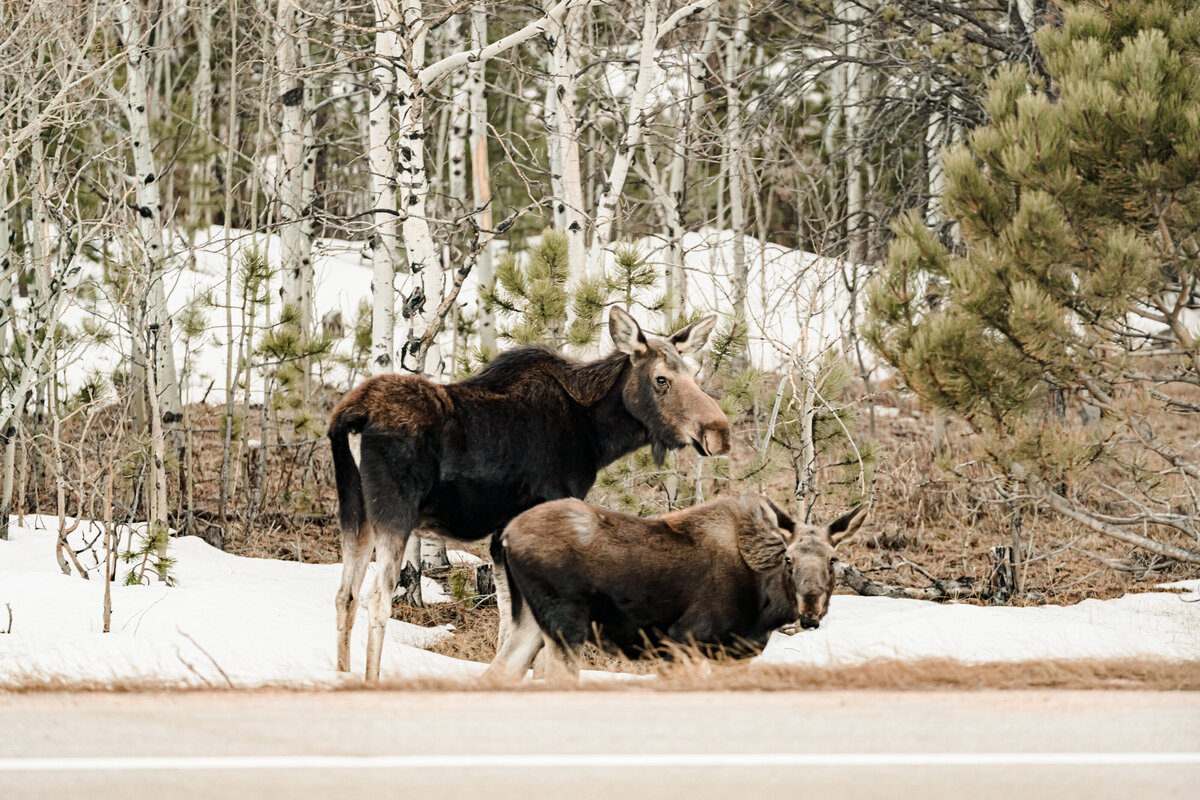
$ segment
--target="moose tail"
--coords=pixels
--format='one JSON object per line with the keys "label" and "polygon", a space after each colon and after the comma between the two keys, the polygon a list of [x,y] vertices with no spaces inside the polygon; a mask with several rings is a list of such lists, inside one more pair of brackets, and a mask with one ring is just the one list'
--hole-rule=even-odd
{"label": "moose tail", "polygon": [[502,541],[504,532],[499,532],[492,535],[490,546],[490,553],[498,583],[503,582],[507,590],[509,597],[511,620],[515,621],[519,618],[524,601],[514,576],[508,564],[506,549]]}
{"label": "moose tail", "polygon": [[365,411],[356,407],[343,405],[336,410],[330,424],[328,435],[331,445],[336,485],[339,503],[339,524],[344,534],[357,534],[363,522],[365,515],[361,476],[358,463],[350,449],[349,436],[353,433],[360,433],[367,419]]}

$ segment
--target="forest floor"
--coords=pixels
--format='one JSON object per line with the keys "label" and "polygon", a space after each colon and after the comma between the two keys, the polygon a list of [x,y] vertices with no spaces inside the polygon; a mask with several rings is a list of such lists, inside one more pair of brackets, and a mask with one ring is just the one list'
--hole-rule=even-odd
{"label": "forest floor", "polygon": [[[875,468],[871,514],[857,536],[839,546],[839,558],[880,583],[908,587],[929,587],[929,575],[976,585],[985,594],[992,568],[988,550],[1012,542],[1012,508],[966,482],[949,477],[937,462],[954,463],[956,452],[966,453],[968,431],[963,423],[950,423],[941,452],[934,452],[935,415],[905,396],[887,392],[877,398],[875,436],[880,456]],[[1021,523],[1025,557],[1019,567],[1024,591],[1009,604],[1073,603],[1090,598],[1111,598],[1169,581],[1200,577],[1200,569],[1156,558],[1051,517],[1026,514]],[[340,561],[340,537],[336,525],[336,502],[327,442],[323,438],[283,448],[274,459],[264,512],[249,526],[232,521],[223,532],[224,549],[233,554],[327,564]],[[196,421],[197,496],[213,497],[220,462],[219,409],[194,405],[189,411]],[[752,424],[743,420],[734,439],[731,471],[736,471],[754,460]],[[816,503],[814,518],[830,518],[845,509],[846,486],[838,486]],[[787,500],[796,478],[786,465],[760,486],[773,497]],[[670,510],[663,486],[646,481],[632,489],[660,513]],[[725,480],[705,479],[709,498],[725,491],[756,491],[760,484],[736,488]],[[486,559],[486,543],[454,544]],[[967,595],[956,599],[986,604],[987,596]],[[235,462],[249,463],[247,455],[235,452]],[[865,430],[867,414],[864,409],[857,424]],[[246,465],[238,476],[253,470]]]}

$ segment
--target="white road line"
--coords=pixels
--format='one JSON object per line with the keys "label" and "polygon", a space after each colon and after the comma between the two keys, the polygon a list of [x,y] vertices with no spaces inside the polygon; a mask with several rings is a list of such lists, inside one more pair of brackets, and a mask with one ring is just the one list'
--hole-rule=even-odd
{"label": "white road line", "polygon": [[1106,752],[986,753],[764,753],[564,754],[478,754],[350,756],[220,756],[0,758],[0,772],[81,771],[364,769],[519,768],[656,767],[732,768],[763,767],[944,767],[1033,766],[1109,766],[1200,765],[1200,752]]}

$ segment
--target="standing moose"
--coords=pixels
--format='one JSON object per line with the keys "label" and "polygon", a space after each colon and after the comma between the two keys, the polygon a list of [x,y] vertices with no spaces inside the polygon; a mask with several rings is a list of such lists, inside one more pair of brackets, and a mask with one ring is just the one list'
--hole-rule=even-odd
{"label": "standing moose", "polygon": [[701,390],[683,356],[699,353],[715,325],[716,316],[705,317],[665,339],[647,337],[629,314],[615,306],[609,313],[609,330],[617,353],[588,363],[574,362],[543,346],[523,347],[499,355],[476,376],[444,386],[418,376],[384,375],[371,378],[346,395],[333,413],[329,430],[338,496],[343,558],[342,581],[336,598],[338,670],[350,671],[350,635],[367,566],[374,551],[378,574],[367,603],[369,618],[366,679],[378,680],[384,634],[407,540],[415,528],[463,541],[478,540],[502,529],[516,515],[544,501],[586,496],[600,468],[648,443],[659,464],[670,450],[692,445],[706,456],[730,451],[729,422],[714,400]]}

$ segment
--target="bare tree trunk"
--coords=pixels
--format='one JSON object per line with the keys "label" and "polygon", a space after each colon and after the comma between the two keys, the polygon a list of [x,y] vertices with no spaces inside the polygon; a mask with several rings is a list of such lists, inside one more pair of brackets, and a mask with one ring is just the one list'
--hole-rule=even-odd
{"label": "bare tree trunk", "polygon": [[[237,105],[238,32],[236,25],[231,27],[228,106],[224,166],[225,195],[224,200],[224,249],[226,265],[225,284],[225,319],[226,337],[225,384],[225,423],[223,427],[223,442],[218,505],[219,524],[224,531],[232,475],[231,454],[233,435],[233,421],[236,385],[235,335],[233,321],[234,254],[232,244],[232,221],[234,197],[232,173],[238,138],[239,124]],[[237,0],[230,0],[230,18],[237,19]]]}
{"label": "bare tree trunk", "polygon": [[[165,465],[165,434],[162,422],[162,410],[160,406],[157,370],[153,368],[146,370],[149,407],[151,456],[152,511],[148,523],[152,540],[159,543],[158,554],[161,559],[167,556],[167,479]],[[155,352],[158,348],[154,338],[159,334],[158,330],[151,328],[150,352]]]}
{"label": "bare tree trunk", "polygon": [[800,403],[796,416],[800,430],[801,447],[798,454],[794,456],[794,467],[796,475],[795,497],[799,506],[803,511],[803,522],[809,522],[816,497],[815,479],[816,475],[816,450],[813,425],[816,412],[816,394],[814,384],[815,376],[809,368],[807,363],[802,363],[800,385],[793,401]]}
{"label": "bare tree trunk", "polygon": [[[161,396],[151,399],[151,407],[159,409],[160,419],[151,421],[151,431],[165,423],[169,428],[173,445],[179,457],[183,459],[185,442],[179,424],[182,419],[182,405],[172,346],[172,320],[167,310],[163,282],[163,208],[158,191],[159,177],[154,161],[148,109],[149,97],[145,73],[149,60],[145,47],[145,37],[136,18],[132,0],[121,0],[117,7],[127,58],[124,89],[127,102],[125,112],[129,127],[133,159],[136,202],[138,206],[138,243],[144,254],[144,266],[148,278],[147,319],[154,351],[146,358],[155,374],[147,378],[146,386],[154,386]],[[166,507],[165,498],[160,513],[165,521]]]}
{"label": "bare tree trunk", "polygon": [[375,228],[372,238],[373,302],[370,372],[376,374],[393,371],[395,361],[395,251],[397,234],[396,213],[396,183],[392,136],[392,109],[396,88],[396,69],[394,64],[400,53],[398,32],[401,16],[396,0],[374,0],[375,18],[375,55],[370,84],[369,139],[368,155]]}
{"label": "bare tree trunk", "polygon": [[[8,336],[13,314],[12,291],[16,270],[11,245],[12,234],[9,221],[8,200],[9,176],[5,173],[0,173],[0,354],[8,354]],[[14,419],[0,427],[0,440],[3,444],[3,472],[0,481],[0,541],[8,540],[9,516],[11,511],[14,473],[16,427]],[[6,387],[5,383],[0,383],[0,405],[3,404]]]}
{"label": "bare tree trunk", "polygon": [[[492,230],[493,214],[488,150],[487,107],[485,80],[486,61],[478,60],[469,64],[467,84],[469,97],[471,162],[474,206],[477,210],[477,227],[482,230]],[[480,289],[477,320],[481,349],[495,353],[497,346],[494,309],[483,299],[484,290],[490,289],[494,283],[494,265],[490,240],[482,246],[477,263],[477,282]],[[481,49],[487,45],[487,15],[483,2],[476,2],[471,11],[471,36],[472,48]]]}
{"label": "bare tree trunk", "polygon": [[744,240],[746,224],[744,189],[745,156],[742,151],[744,140],[741,95],[741,75],[749,25],[749,7],[743,0],[738,0],[735,27],[727,43],[724,80],[727,100],[726,144],[724,150],[730,206],[730,228],[732,232],[733,286],[734,316],[745,318],[748,275]]}
{"label": "bare tree trunk", "polygon": [[310,20],[292,0],[278,0],[276,51],[281,109],[281,164],[278,189],[281,244],[281,297],[284,320],[294,316],[301,335],[310,335],[313,325],[312,293],[313,287],[312,243],[314,234],[312,208],[315,183],[315,164],[312,80],[308,76],[310,69],[309,46],[307,38]]}
{"label": "bare tree trunk", "polygon": [[401,177],[399,212],[408,259],[408,272],[414,278],[402,314],[409,321],[407,337],[400,354],[400,364],[405,371],[440,375],[444,368],[436,343],[436,332],[450,308],[442,308],[443,276],[430,231],[426,205],[429,185],[425,161],[424,99],[433,85],[474,61],[483,62],[544,32],[564,17],[575,0],[562,0],[538,20],[490,44],[453,53],[430,65],[425,65],[425,38],[428,27],[422,22],[422,0],[402,0],[405,68],[397,71],[397,138],[400,143],[397,171]]}
{"label": "bare tree trunk", "polygon": [[403,305],[403,316],[408,322],[408,334],[400,352],[399,364],[406,372],[439,374],[442,370],[440,351],[435,341],[427,350],[421,344],[425,334],[440,324],[435,313],[442,296],[442,269],[436,253],[428,219],[427,203],[429,184],[425,155],[425,88],[420,73],[425,63],[426,26],[422,24],[423,4],[420,0],[402,0],[401,8],[404,36],[405,67],[397,71],[396,119],[397,125],[400,222],[408,259],[407,273],[412,275],[413,282]]}
{"label": "bare tree trunk", "polygon": [[[212,0],[199,0],[195,10],[198,61],[193,100],[193,122],[199,130],[199,136],[206,142],[215,141],[212,108],[214,91],[212,75],[213,15],[215,11]],[[190,177],[188,212],[192,225],[207,227],[211,219],[206,210],[207,203],[201,199],[209,189],[215,156],[207,155],[197,164],[193,165]],[[237,34],[231,30],[231,35]]]}
{"label": "bare tree trunk", "polygon": [[105,495],[104,512],[105,516],[104,525],[104,539],[105,555],[103,576],[104,584],[103,615],[103,632],[108,633],[111,627],[111,585],[115,576],[117,543],[116,538],[116,532],[113,525],[113,505],[112,496],[114,477],[114,469],[110,466],[107,477]]}
{"label": "bare tree trunk", "polygon": [[[859,139],[858,120],[862,112],[862,66],[855,61],[862,59],[862,47],[857,34],[853,38],[847,45],[848,62],[846,66],[847,73],[846,100],[844,115],[848,157],[846,180],[847,194],[846,227],[849,245],[848,256],[853,265],[866,263],[866,239],[863,213],[865,209],[861,178],[863,156]],[[862,18],[864,12],[858,5],[851,3],[845,8],[849,19],[856,22]],[[860,26],[854,24],[855,31]]]}
{"label": "bare tree trunk", "polygon": [[[457,218],[463,214],[468,206],[466,157],[469,137],[468,122],[469,117],[468,76],[465,71],[456,71],[451,78],[448,139],[446,150],[450,174],[449,183],[450,217]],[[455,13],[446,23],[447,32],[446,39],[453,46],[457,46],[470,35],[469,29],[464,35],[461,15]]]}
{"label": "bare tree trunk", "polygon": [[553,106],[554,119],[549,122],[549,144],[551,151],[551,172],[558,178],[555,222],[568,237],[569,276],[577,281],[586,274],[586,227],[575,99],[578,67],[574,49],[584,17],[584,9],[571,9],[560,24],[547,31],[552,38],[549,98]]}
{"label": "bare tree trunk", "polygon": [[3,476],[0,488],[0,541],[8,540],[9,517],[12,512],[14,483],[16,442],[17,432],[14,419],[3,430],[2,439],[4,443],[3,458]]}
{"label": "bare tree trunk", "polygon": [[654,58],[660,33],[659,32],[656,2],[649,2],[645,4],[640,45],[637,80],[625,116],[626,127],[620,138],[596,212],[592,242],[588,251],[587,272],[588,276],[597,276],[603,273],[605,248],[611,240],[618,207],[632,159],[642,139],[644,127],[643,113],[652,75]]}

